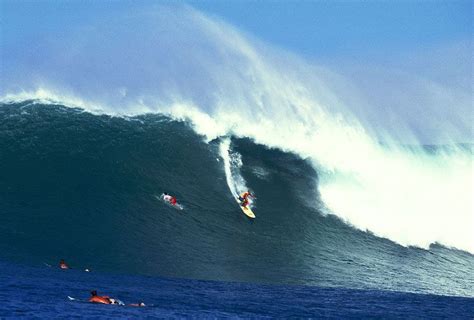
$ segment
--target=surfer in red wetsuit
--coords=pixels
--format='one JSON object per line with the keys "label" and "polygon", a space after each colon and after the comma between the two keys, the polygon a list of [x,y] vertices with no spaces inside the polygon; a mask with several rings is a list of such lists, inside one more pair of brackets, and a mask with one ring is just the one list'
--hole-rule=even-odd
{"label": "surfer in red wetsuit", "polygon": [[165,192],[163,195],[163,200],[167,201],[168,202],[173,205],[176,205],[177,202],[176,197],[172,196]]}
{"label": "surfer in red wetsuit", "polygon": [[247,207],[249,203],[248,197],[250,197],[254,198],[250,191],[249,191],[242,193],[239,197],[240,202],[241,200],[241,206],[243,207]]}
{"label": "surfer in red wetsuit", "polygon": [[63,259],[61,259],[59,263],[60,270],[61,269],[69,269],[69,267]]}

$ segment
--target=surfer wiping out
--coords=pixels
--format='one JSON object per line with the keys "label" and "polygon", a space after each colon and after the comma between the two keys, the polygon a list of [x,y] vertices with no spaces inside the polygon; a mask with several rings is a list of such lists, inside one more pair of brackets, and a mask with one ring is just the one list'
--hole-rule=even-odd
{"label": "surfer wiping out", "polygon": [[173,205],[176,205],[177,201],[175,197],[170,195],[169,194],[165,192],[163,195],[163,200],[168,202]]}
{"label": "surfer wiping out", "polygon": [[159,196],[154,196],[158,199],[159,199],[164,202],[168,205],[174,208],[179,210],[183,210],[185,208],[180,204],[178,203],[176,197],[165,192]]}

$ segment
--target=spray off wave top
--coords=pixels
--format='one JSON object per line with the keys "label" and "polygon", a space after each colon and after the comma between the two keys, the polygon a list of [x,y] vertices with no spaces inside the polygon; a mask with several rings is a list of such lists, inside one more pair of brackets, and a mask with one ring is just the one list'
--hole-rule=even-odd
{"label": "spray off wave top", "polygon": [[[471,151],[457,147],[454,142],[471,142],[469,129],[472,116],[461,111],[468,108],[464,91],[457,100],[450,88],[439,87],[437,98],[447,102],[461,102],[460,112],[452,111],[448,120],[445,113],[434,107],[423,111],[418,122],[405,116],[366,104],[363,95],[350,82],[328,68],[308,62],[292,54],[263,43],[216,18],[210,18],[189,7],[159,7],[153,10],[120,16],[111,15],[100,22],[65,27],[66,36],[38,42],[43,56],[41,63],[31,63],[34,59],[27,54],[9,59],[2,80],[2,94],[5,99],[47,98],[82,107],[88,111],[118,115],[133,115],[145,113],[165,113],[177,119],[190,119],[196,131],[208,140],[227,135],[250,138],[266,146],[292,152],[311,161],[320,175],[319,192],[328,209],[356,227],[403,244],[425,247],[435,242],[474,252],[472,185],[472,169],[473,159]],[[431,152],[422,147],[427,136],[434,141],[452,146],[448,150]],[[429,99],[420,104],[425,108],[430,108]],[[409,149],[403,146],[407,143],[418,147]],[[421,82],[413,82],[423,90]],[[418,130],[413,130],[413,120]]]}

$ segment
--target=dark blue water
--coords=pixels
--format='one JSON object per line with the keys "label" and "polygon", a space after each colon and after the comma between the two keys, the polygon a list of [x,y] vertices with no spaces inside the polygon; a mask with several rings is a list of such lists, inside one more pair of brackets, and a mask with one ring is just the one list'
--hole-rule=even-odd
{"label": "dark blue water", "polygon": [[[32,267],[21,266],[0,262],[0,317],[52,318],[93,317],[120,318],[150,317],[169,318],[229,318],[294,318],[311,317],[338,318],[431,319],[446,318],[471,319],[474,315],[474,299],[470,298],[415,294],[374,290],[359,290],[336,288],[323,288],[304,286],[279,286],[209,281],[187,280],[153,277],[91,273],[75,270],[62,271],[58,268]],[[78,299],[87,300],[90,290],[98,290],[100,294],[107,294],[128,304],[143,301],[149,306],[140,308],[127,306],[99,305],[83,302],[69,301],[68,296],[72,296]]]}
{"label": "dark blue water", "polygon": [[[218,140],[207,143],[185,122],[176,121],[161,115],[147,115],[125,118],[96,115],[59,105],[46,105],[32,101],[0,104],[0,259],[4,261],[1,286],[7,282],[8,312],[45,312],[44,317],[54,310],[66,315],[130,315],[137,314],[222,316],[227,315],[311,316],[324,314],[352,316],[389,313],[395,317],[412,314],[416,305],[430,318],[448,314],[452,308],[466,311],[471,300],[408,293],[474,297],[474,255],[434,244],[428,250],[401,246],[393,242],[353,228],[333,215],[322,214],[318,196],[318,172],[306,161],[294,155],[256,144],[250,140],[231,138],[231,150],[242,157],[241,175],[258,196],[255,211],[257,219],[250,221],[242,214],[228,188]],[[129,302],[142,300],[157,306],[141,310],[87,305],[65,301],[67,294],[86,298],[92,288]],[[97,272],[92,275],[26,267],[54,264],[62,258],[78,268],[90,267]],[[176,211],[155,198],[164,191],[174,194],[186,210]],[[8,263],[20,264],[18,275]],[[158,277],[168,277],[193,280],[166,280]],[[219,281],[201,283],[195,279]],[[22,300],[21,307],[14,308]]]}

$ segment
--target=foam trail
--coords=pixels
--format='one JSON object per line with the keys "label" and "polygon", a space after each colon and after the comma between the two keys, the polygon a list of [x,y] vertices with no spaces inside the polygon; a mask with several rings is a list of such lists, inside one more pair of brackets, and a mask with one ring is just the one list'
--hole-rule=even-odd
{"label": "foam trail", "polygon": [[241,175],[239,171],[242,165],[241,155],[239,153],[231,151],[230,142],[231,144],[230,137],[222,139],[219,147],[220,151],[221,158],[223,159],[226,178],[227,184],[234,198],[238,198],[239,194],[245,190],[248,190],[246,183],[244,179]]}

